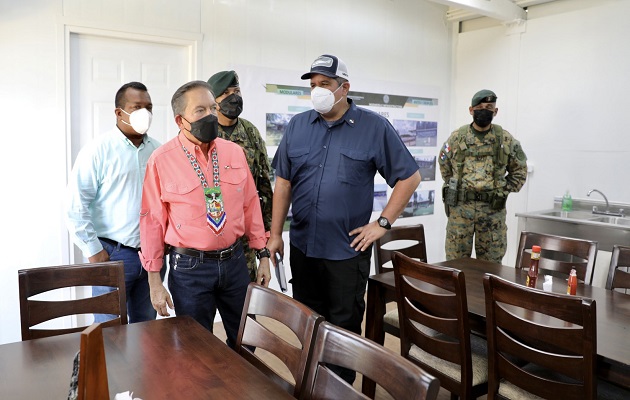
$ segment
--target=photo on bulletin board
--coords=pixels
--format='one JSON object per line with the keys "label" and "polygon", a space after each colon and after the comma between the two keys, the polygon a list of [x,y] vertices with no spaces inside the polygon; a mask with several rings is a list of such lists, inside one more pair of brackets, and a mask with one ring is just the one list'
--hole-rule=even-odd
{"label": "photo on bulletin board", "polygon": [[412,195],[407,205],[403,211],[402,217],[410,217],[426,215],[432,215],[434,211],[435,190],[425,190],[417,189]]}
{"label": "photo on bulletin board", "polygon": [[423,182],[426,181],[435,181],[436,171],[436,156],[414,156],[415,160],[418,165],[420,174]]}
{"label": "photo on bulletin board", "polygon": [[[433,97],[405,96],[383,93],[358,92],[350,91],[347,96],[358,106],[375,112],[388,119],[414,157],[422,177],[422,182],[413,195],[401,217],[409,217],[433,214],[433,203],[435,190],[437,142],[437,120],[439,116],[438,99]],[[264,83],[265,93],[264,97],[266,133],[266,144],[271,162],[280,143],[291,118],[298,113],[312,109],[309,87],[268,83]],[[383,211],[392,192],[379,174],[375,178],[375,186],[373,204],[373,212]],[[285,230],[290,226],[291,210],[289,210]],[[275,187],[275,171],[272,170],[272,187]]]}
{"label": "photo on bulletin board", "polygon": [[265,141],[267,146],[278,146],[280,142],[288,124],[290,120],[295,114],[279,113],[266,113],[266,139]]}
{"label": "photo on bulletin board", "polygon": [[392,124],[407,147],[415,146],[428,147],[433,147],[437,146],[437,121],[427,121],[394,119]]}

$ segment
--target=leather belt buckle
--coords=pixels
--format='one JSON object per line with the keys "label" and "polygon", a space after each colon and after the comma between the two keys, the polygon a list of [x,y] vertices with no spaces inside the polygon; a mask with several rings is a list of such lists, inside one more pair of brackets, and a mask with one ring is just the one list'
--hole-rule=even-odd
{"label": "leather belt buckle", "polygon": [[234,248],[233,250],[232,246],[231,248],[221,250],[218,254],[218,259],[221,260],[228,259],[232,257]]}

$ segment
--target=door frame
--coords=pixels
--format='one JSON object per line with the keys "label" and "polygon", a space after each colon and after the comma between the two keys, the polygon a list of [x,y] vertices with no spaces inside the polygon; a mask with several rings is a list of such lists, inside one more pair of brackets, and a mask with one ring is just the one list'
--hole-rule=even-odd
{"label": "door frame", "polygon": [[[104,26],[86,26],[70,22],[61,22],[59,26],[58,37],[59,48],[63,48],[63,52],[58,52],[57,68],[58,74],[58,110],[64,110],[63,119],[60,123],[64,128],[66,144],[65,148],[66,154],[66,175],[64,181],[67,186],[68,177],[72,167],[72,142],[70,72],[70,40],[71,34],[84,34],[109,38],[131,40],[153,43],[182,46],[188,48],[188,81],[196,78],[201,70],[201,59],[199,55],[202,44],[203,37],[202,33],[184,32],[156,29],[125,30]],[[63,264],[71,264],[75,262],[73,247],[74,245],[64,224],[62,222],[60,236],[63,243],[61,256]]]}

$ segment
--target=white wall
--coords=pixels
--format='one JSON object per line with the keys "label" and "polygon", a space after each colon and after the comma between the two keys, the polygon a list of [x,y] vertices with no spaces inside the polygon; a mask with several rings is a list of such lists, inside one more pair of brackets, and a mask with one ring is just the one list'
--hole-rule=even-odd
{"label": "white wall", "polygon": [[453,126],[470,121],[468,107],[473,93],[482,88],[489,88],[497,92],[500,111],[496,121],[520,140],[534,170],[525,188],[511,198],[508,207],[508,219],[510,251],[503,263],[514,264],[517,234],[515,213],[553,208],[553,196],[561,196],[567,188],[575,198],[586,198],[586,193],[593,188],[601,189],[611,201],[630,202],[630,188],[626,174],[630,169],[630,135],[626,134],[627,114],[630,103],[630,80],[626,77],[630,67],[630,48],[624,43],[630,32],[627,16],[630,12],[630,1],[602,0],[595,1],[571,0],[530,7],[524,32],[510,34],[513,30],[486,19],[466,22],[456,41],[456,57],[453,86]]}
{"label": "white wall", "polygon": [[[199,53],[201,68],[198,78],[205,80],[216,71],[239,65],[290,71],[296,75],[286,78],[301,82],[298,78],[318,55],[329,51],[343,58],[352,72],[352,88],[359,91],[369,91],[376,83],[389,82],[393,87],[403,91],[407,84],[437,88],[442,106],[438,142],[445,140],[449,129],[447,121],[450,87],[451,51],[451,29],[444,21],[445,7],[430,2],[411,0],[321,0],[316,3],[305,0],[82,0],[31,0],[24,2],[0,0],[0,105],[5,143],[0,152],[4,218],[0,239],[5,247],[5,261],[0,264],[1,300],[0,305],[0,344],[20,340],[17,269],[64,264],[70,260],[68,240],[61,209],[68,168],[67,86],[73,77],[65,77],[67,58],[64,28],[69,25],[111,31],[171,37],[193,34],[203,34],[202,48]],[[436,215],[420,220],[426,225],[429,244],[435,243],[436,251],[430,250],[431,260],[443,258],[444,216],[437,210]]]}

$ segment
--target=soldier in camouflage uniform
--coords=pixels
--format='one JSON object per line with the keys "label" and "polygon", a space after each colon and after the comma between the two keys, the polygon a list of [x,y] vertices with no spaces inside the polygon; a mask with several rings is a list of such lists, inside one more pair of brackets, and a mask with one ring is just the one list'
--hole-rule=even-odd
{"label": "soldier in camouflage uniform", "polygon": [[[243,107],[243,103],[237,74],[233,71],[222,71],[213,75],[208,81],[214,93],[218,107],[219,137],[226,139],[238,144],[244,149],[245,155],[257,188],[260,199],[264,225],[268,238],[271,224],[272,198],[272,191],[270,179],[270,170],[265,143],[258,130],[251,122],[239,117]],[[251,282],[255,282],[257,277],[257,271],[256,252],[249,248],[247,237],[242,237]]]}
{"label": "soldier in camouflage uniform", "polygon": [[510,133],[491,121],[497,114],[496,101],[497,97],[491,90],[481,90],[473,96],[469,111],[473,118],[473,122],[453,132],[439,153],[439,166],[445,183],[443,189],[443,199],[448,218],[445,247],[447,260],[471,256],[474,235],[476,258],[501,263],[507,247],[507,230],[505,222],[506,215],[505,204],[509,193],[519,191],[526,181],[527,170],[526,157],[520,144]]}

